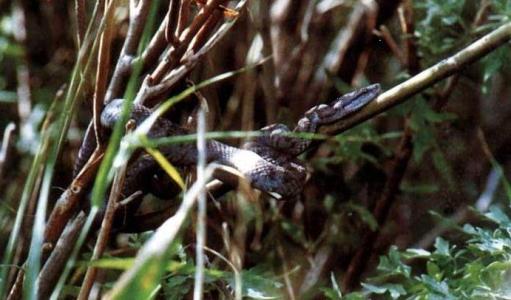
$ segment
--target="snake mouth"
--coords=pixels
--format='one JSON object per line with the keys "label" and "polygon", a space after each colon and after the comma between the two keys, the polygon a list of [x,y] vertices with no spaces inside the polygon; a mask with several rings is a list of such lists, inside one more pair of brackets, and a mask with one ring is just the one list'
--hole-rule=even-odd
{"label": "snake mouth", "polygon": [[342,97],[346,97],[342,105],[344,110],[351,112],[357,111],[358,110],[376,98],[381,92],[381,88],[380,84],[373,84],[356,91],[355,91]]}

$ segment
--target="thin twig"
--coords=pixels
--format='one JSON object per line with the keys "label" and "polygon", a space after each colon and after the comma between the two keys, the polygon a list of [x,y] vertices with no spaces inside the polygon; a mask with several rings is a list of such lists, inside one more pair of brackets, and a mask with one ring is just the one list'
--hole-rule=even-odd
{"label": "thin twig", "polygon": [[[388,179],[383,190],[382,195],[377,201],[373,214],[378,222],[379,227],[376,231],[367,233],[364,237],[362,245],[356,253],[349,265],[343,281],[343,286],[345,290],[352,288],[365,268],[381,228],[387,217],[394,198],[398,191],[399,185],[404,175],[407,166],[410,159],[413,148],[412,140],[413,136],[411,127],[409,124],[410,120],[407,119],[403,135],[398,149],[396,152],[396,157],[391,166]],[[511,35],[511,22],[496,30],[475,42],[455,55],[420,73],[406,82],[415,81],[418,85],[430,83],[431,84],[440,79],[453,73],[462,67],[489,52],[507,41]],[[418,67],[418,62],[416,59],[416,55],[408,53],[407,59],[416,61],[408,62],[408,67]],[[449,82],[448,87],[442,95],[447,99],[453,89],[452,84],[456,84],[456,79]],[[435,104],[434,109],[439,112],[446,103],[446,99],[439,100]],[[414,22],[407,22],[406,30],[412,30],[410,26]],[[406,89],[413,90],[414,86],[413,84],[407,86],[404,83]],[[397,86],[390,90],[392,91],[399,90]],[[408,47],[408,49],[415,49],[415,47]],[[382,94],[376,101],[381,99]]]}
{"label": "thin twig", "polygon": [[400,47],[392,36],[392,35],[389,30],[385,25],[381,25],[380,28],[379,33],[393,53],[395,57],[399,60],[402,65],[406,65],[406,59],[403,54]]}
{"label": "thin twig", "polygon": [[189,21],[189,14],[191,3],[192,0],[182,0],[181,3],[179,10],[179,15],[177,27],[175,33],[177,37],[180,37],[185,28]]}
{"label": "thin twig", "polygon": [[86,7],[86,1],[84,0],[75,0],[75,12],[77,35],[77,40],[78,48],[80,48],[84,38],[86,30],[86,19],[85,15]]}
{"label": "thin twig", "polygon": [[334,248],[334,246],[326,244],[322,246],[314,253],[314,257],[310,258],[310,262],[311,266],[305,275],[300,287],[299,292],[301,294],[307,293],[310,289],[314,287],[321,278],[321,275],[326,267],[328,266],[328,262]]}
{"label": "thin twig", "polygon": [[[367,45],[371,41],[374,30],[376,27],[378,18],[379,8],[377,1],[373,0],[360,1],[366,5],[366,12],[364,20],[363,33],[361,36],[363,45]],[[351,83],[354,84],[362,79],[365,70],[369,60],[370,54],[373,48],[371,47],[364,47],[358,58],[356,62],[356,66],[355,70],[351,79]],[[339,65],[339,69],[343,66]]]}
{"label": "thin twig", "polygon": [[312,101],[317,101],[317,95],[321,95],[321,91],[326,85],[327,78],[327,73],[336,74],[339,69],[345,60],[349,48],[357,36],[357,33],[365,26],[363,25],[366,21],[365,18],[371,9],[364,0],[356,3],[356,5],[350,15],[348,23],[345,27],[338,31],[337,35],[333,40],[329,50],[320,63],[320,67],[317,68],[311,85],[312,92],[310,94],[312,98],[307,100],[307,105],[310,105]]}
{"label": "thin twig", "polygon": [[[373,251],[374,243],[380,232],[380,228],[385,222],[387,217],[396,192],[403,177],[411,155],[413,146],[411,138],[412,134],[406,131],[396,152],[396,157],[391,166],[389,176],[382,192],[376,203],[373,214],[379,225],[378,229],[368,233],[363,237],[363,241],[354,256],[351,260],[343,280],[343,290],[350,290],[358,281],[359,277],[364,270],[369,258]],[[409,126],[406,126],[406,129],[411,130]]]}
{"label": "thin twig", "polygon": [[[23,259],[20,253],[25,252],[20,248],[26,246],[25,239],[19,239],[19,234],[22,226],[32,222],[33,212],[28,210],[35,206],[32,201],[37,198],[40,188],[42,180],[44,168],[44,161],[48,159],[50,148],[50,143],[51,125],[55,123],[57,101],[61,95],[58,91],[55,100],[47,113],[41,129],[41,142],[32,163],[32,165],[25,184],[14,222],[7,245],[3,259],[3,263],[7,265],[12,263],[12,258],[16,245],[18,248],[17,259]],[[3,296],[11,277],[9,275],[9,280],[0,282],[0,296]],[[10,269],[0,269],[1,278],[6,278],[6,273]],[[18,288],[13,286],[12,289]]]}
{"label": "thin twig", "polygon": [[242,279],[240,269],[237,268],[234,263],[229,260],[218,252],[210,248],[206,247],[203,249],[213,254],[218,257],[223,261],[233,270],[234,276],[234,283],[235,287],[234,298],[236,300],[242,300]]}
{"label": "thin twig", "polygon": [[158,61],[159,58],[168,45],[166,38],[167,23],[168,21],[168,14],[161,23],[157,31],[153,36],[151,40],[147,46],[142,53],[141,58],[144,63],[144,69],[149,69],[154,67]]}
{"label": "thin twig", "polygon": [[165,38],[168,43],[175,45],[178,43],[178,37],[176,34],[176,32],[179,20],[179,10],[181,6],[181,0],[170,0],[169,4],[169,8],[166,17],[166,22],[161,23],[165,25]]}
{"label": "thin twig", "polygon": [[223,14],[221,11],[215,10],[212,14],[197,33],[193,40],[191,42],[189,48],[192,53],[197,51],[206,42],[208,37],[215,28],[219,21],[223,18]]}
{"label": "thin twig", "polygon": [[25,272],[25,264],[23,264],[18,271],[14,282],[11,288],[7,297],[5,298],[8,300],[17,300],[22,298],[22,291],[23,283]]}
{"label": "thin twig", "polygon": [[417,74],[421,69],[419,60],[418,55],[416,39],[414,29],[415,31],[413,9],[413,3],[409,0],[407,0],[402,3],[398,9],[398,17],[399,15],[401,29],[403,33],[405,44],[405,48],[406,50],[404,60],[407,69],[411,75]]}
{"label": "thin twig", "polygon": [[[96,147],[88,157],[87,162],[83,167],[78,168],[79,173],[74,179],[71,184],[60,197],[51,213],[45,228],[45,242],[52,244],[57,240],[65,225],[76,209],[83,195],[85,189],[91,181],[98,167],[105,150],[100,147]],[[106,25],[106,21],[104,17],[100,18],[99,26],[94,36],[92,33],[92,28],[101,14],[93,14],[93,19],[90,23],[85,38],[84,42],[79,52],[78,59],[78,63],[80,66],[86,61],[83,73],[86,78],[91,71],[93,59],[84,60],[87,56],[85,51],[89,48],[90,52],[88,57],[91,58],[99,46],[99,36]],[[84,80],[76,80],[76,78],[72,78],[66,97],[76,98],[82,91],[84,87]],[[108,15],[116,0],[111,0],[106,10]],[[72,106],[68,111],[64,111],[65,114],[73,114],[75,106]],[[67,120],[63,127],[68,128],[70,120]],[[59,143],[62,144],[65,135],[61,135]],[[96,10],[100,10],[98,6],[102,3],[97,1]],[[93,135],[91,139],[94,144],[95,140]],[[77,73],[72,75],[76,77]],[[75,81],[79,81],[78,85]]]}

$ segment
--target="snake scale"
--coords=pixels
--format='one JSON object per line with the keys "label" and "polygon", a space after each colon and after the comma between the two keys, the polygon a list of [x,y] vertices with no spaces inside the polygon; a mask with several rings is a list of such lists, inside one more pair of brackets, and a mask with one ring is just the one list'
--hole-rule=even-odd
{"label": "snake scale", "polygon": [[[206,156],[208,162],[215,162],[236,168],[246,177],[254,188],[285,198],[292,197],[302,192],[306,177],[306,170],[296,157],[311,147],[311,140],[289,135],[285,133],[316,133],[319,126],[335,122],[359,110],[378,96],[380,89],[379,84],[374,84],[343,95],[329,104],[321,104],[308,110],[298,122],[293,130],[282,124],[273,124],[261,129],[261,135],[244,144],[242,148],[233,147],[215,140],[206,140]],[[147,154],[142,154],[130,161],[128,166],[123,190],[123,196],[128,196],[139,190],[145,193],[151,193],[151,180],[159,169],[157,162]],[[160,152],[175,166],[180,167],[192,166],[196,163],[197,155],[197,149],[195,143],[184,143],[159,147]],[[164,118],[160,117],[155,122],[148,134],[148,138],[154,138],[187,134],[187,130]],[[104,108],[101,115],[101,125],[111,130],[119,118],[121,112],[123,99],[116,99],[107,104]],[[131,113],[130,118],[138,125],[142,122],[151,114],[152,110],[142,105],[135,104]],[[86,137],[80,149],[76,169],[80,169],[90,152],[91,147],[95,147],[95,139]]]}

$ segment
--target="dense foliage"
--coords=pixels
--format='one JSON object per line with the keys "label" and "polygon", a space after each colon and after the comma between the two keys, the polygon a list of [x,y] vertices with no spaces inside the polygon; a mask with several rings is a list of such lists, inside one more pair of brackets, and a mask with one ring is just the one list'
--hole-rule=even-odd
{"label": "dense foliage", "polygon": [[[146,51],[165,24],[170,2],[188,3],[189,21],[182,33],[190,32],[210,1],[109,1],[112,11],[85,1],[0,0],[0,130],[5,134],[0,151],[0,241],[3,265],[0,271],[0,298],[9,293],[34,299],[46,268],[59,276],[44,295],[77,297],[84,285],[87,270],[97,267],[91,297],[177,299],[192,298],[197,274],[204,271],[204,299],[253,298],[328,299],[508,299],[511,294],[511,218],[509,214],[511,187],[507,179],[511,168],[511,119],[509,42],[438,83],[368,121],[334,136],[317,135],[318,146],[299,157],[308,168],[308,180],[300,197],[279,202],[267,195],[240,188],[207,201],[205,267],[197,266],[196,247],[200,234],[199,213],[184,209],[193,207],[195,172],[184,168],[177,170],[166,161],[142,127],[126,134],[121,123],[101,150],[100,164],[84,185],[79,210],[74,211],[68,224],[80,224],[64,264],[44,265],[52,247],[43,233],[54,204],[76,180],[73,169],[87,126],[93,118],[92,107],[98,93],[104,96],[131,26],[129,3],[148,3],[147,20],[140,25],[140,38],[133,49],[133,64],[121,77],[117,98],[133,99],[141,94],[147,79],[167,58],[174,63],[164,75],[174,80],[160,96],[147,99],[151,105],[165,104],[171,109],[164,115],[189,128],[195,127],[196,107],[208,105],[207,127],[230,144],[240,145],[248,132],[279,121],[292,127],[308,108],[370,83],[379,82],[386,91],[471,44],[475,40],[511,22],[511,0],[388,1],[220,1],[192,37],[181,44],[167,35],[161,54],[152,61]],[[113,222],[99,259],[94,255],[110,185],[133,155],[143,151],[158,159],[168,186],[173,180],[172,194],[164,199],[146,194],[128,230]],[[181,223],[168,224],[170,216],[184,216]],[[179,190],[180,182],[187,185],[186,193]],[[98,49],[109,50],[108,60]],[[204,49],[200,56],[185,56]],[[191,69],[180,73],[181,65]]]}
{"label": "dense foliage", "polygon": [[[381,257],[377,269],[377,276],[369,278],[366,283],[362,283],[363,291],[346,295],[345,299],[365,299],[369,296],[382,295],[395,299],[402,297],[413,299],[504,299],[508,298],[511,292],[509,282],[511,273],[510,256],[511,237],[510,232],[511,219],[500,209],[496,207],[492,207],[489,212],[481,216],[493,222],[485,227],[478,227],[467,224],[457,228],[463,235],[463,241],[458,244],[452,244],[440,237],[436,239],[433,252],[420,249],[409,249],[400,253],[395,247],[391,247],[387,256]],[[334,299],[343,298],[339,289],[327,289],[325,294]]]}

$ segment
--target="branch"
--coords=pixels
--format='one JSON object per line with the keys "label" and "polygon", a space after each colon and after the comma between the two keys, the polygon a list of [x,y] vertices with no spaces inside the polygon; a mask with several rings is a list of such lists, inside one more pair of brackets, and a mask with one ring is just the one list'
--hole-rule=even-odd
{"label": "branch", "polygon": [[[192,38],[191,33],[195,34],[195,29],[187,29],[188,31],[183,32],[180,41],[181,45],[177,49],[173,49],[152,74],[146,77],[134,100],[135,103],[142,104],[148,99],[166,93],[174,84],[180,80],[192,69],[193,69],[203,56],[208,53],[211,49],[229,30],[234,24],[238,18],[236,18],[221,25],[219,29],[214,32],[209,39],[196,53],[184,52]],[[247,0],[243,0],[238,3],[234,10],[239,11],[246,5]],[[197,19],[202,15],[198,15],[190,27],[194,24],[198,23]],[[201,17],[202,26],[207,20],[207,18]],[[207,10],[209,17],[215,10]],[[172,58],[178,56],[182,58],[178,61]],[[197,28],[198,31],[201,27],[197,26],[192,28]],[[180,63],[179,67],[176,66],[179,61]],[[172,64],[176,64],[174,70]],[[217,3],[212,1],[211,5]],[[171,70],[169,74],[167,72]]]}
{"label": "branch", "polygon": [[[119,199],[121,195],[125,177],[126,176],[127,162],[125,162],[117,169],[115,175],[107,205],[101,225],[101,228],[97,238],[91,259],[91,261],[99,259],[102,255],[107,246],[110,236],[114,221],[115,214],[119,205]],[[79,293],[78,299],[85,300],[89,298],[89,294],[95,280],[97,272],[97,268],[90,266],[87,269],[86,274]],[[131,131],[132,128],[127,128],[127,131]]]}
{"label": "branch", "polygon": [[[150,81],[152,84],[156,83],[160,83],[170,70],[179,64],[181,58],[187,51],[190,43],[195,36],[195,35],[202,27],[213,13],[215,9],[224,0],[212,0],[204,7],[201,10],[193,20],[189,27],[185,30],[183,32],[179,38],[179,45],[176,47],[170,50],[166,58],[161,62],[150,76]],[[144,84],[148,83],[145,79]]]}
{"label": "branch", "polygon": [[144,0],[140,0],[137,7],[132,0],[130,3],[130,16],[128,32],[116,66],[109,86],[105,98],[105,102],[107,103],[119,95],[124,81],[131,69],[132,61],[136,52],[140,38],[144,28],[145,23],[150,7],[151,1]]}
{"label": "branch", "polygon": [[87,27],[86,22],[86,12],[85,14],[86,8],[86,4],[84,0],[75,0],[75,12],[77,36],[78,48],[79,48],[83,41]]}
{"label": "branch", "polygon": [[53,244],[56,240],[57,241],[65,225],[68,221],[79,205],[80,200],[86,191],[86,186],[90,183],[94,176],[103,156],[103,152],[101,149],[97,149],[91,156],[89,160],[78,175],[74,178],[72,182],[57,201],[48,219],[45,230],[45,243]]}
{"label": "branch", "polygon": [[72,222],[68,223],[58,241],[55,248],[44,265],[38,277],[38,289],[39,297],[42,299],[48,298],[59,278],[64,267],[65,266],[78,238],[82,228],[85,223],[86,219],[84,212],[80,212]]}
{"label": "branch", "polygon": [[468,65],[478,60],[510,40],[511,36],[511,22],[508,22],[497,29],[484,36],[456,54],[446,59],[423,71],[417,75],[385,92],[358,113],[332,124],[324,126],[320,129],[320,133],[329,135],[338,134],[393,107],[407,100],[412,96],[425,89],[459,71]]}
{"label": "branch", "polygon": [[105,28],[100,37],[100,42],[98,54],[98,62],[96,72],[96,77],[95,88],[93,96],[93,118],[94,130],[96,137],[96,144],[100,145],[99,133],[100,127],[100,111],[104,102],[110,67],[111,57],[110,58],[111,43],[113,35],[114,23],[114,10],[108,8],[110,2],[105,2],[100,9],[105,10]]}
{"label": "branch", "polygon": [[[215,166],[211,164],[206,170],[202,181],[196,181],[191,188],[187,191],[179,208],[175,214],[161,225],[139,251],[132,267],[123,273],[105,297],[107,299],[114,299],[121,298],[126,295],[128,286],[135,284],[140,284],[140,282],[135,283],[141,272],[145,272],[148,265],[155,266],[160,263],[164,262],[168,255],[170,246],[177,236],[181,228],[188,218],[189,213],[193,207],[200,192],[204,187],[207,181],[210,177]],[[153,278],[159,276],[152,272],[144,283],[147,289],[148,284],[153,284],[149,278]],[[152,268],[156,272],[163,272],[163,268],[156,269]]]}
{"label": "branch", "polygon": [[[376,231],[365,234],[362,245],[351,260],[343,280],[343,286],[345,290],[352,288],[358,281],[373,253],[374,246],[380,235],[380,230],[384,225],[388,216],[391,206],[395,202],[395,198],[399,191],[399,186],[404,176],[413,151],[413,131],[410,125],[409,116],[405,121],[405,126],[403,135],[388,173],[388,179],[381,194],[376,203],[373,214],[379,225],[379,227]],[[419,64],[415,53],[411,52],[416,49],[412,40],[408,40],[407,49],[407,65],[411,74],[419,69]],[[448,88],[442,93],[438,95],[438,98],[434,106],[435,111],[440,111],[445,104],[454,84],[457,81],[449,81]],[[418,78],[422,74],[428,75],[429,70],[434,77],[436,70],[442,68],[444,63],[456,57],[485,38],[483,38],[473,44],[452,57],[443,61],[414,77],[411,79]],[[408,22],[410,23],[403,27],[405,35],[410,35],[412,28],[410,27],[413,22]],[[455,67],[461,68],[462,64],[453,65]],[[448,63],[445,71],[449,71]],[[409,19],[412,16],[408,15]]]}

